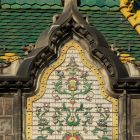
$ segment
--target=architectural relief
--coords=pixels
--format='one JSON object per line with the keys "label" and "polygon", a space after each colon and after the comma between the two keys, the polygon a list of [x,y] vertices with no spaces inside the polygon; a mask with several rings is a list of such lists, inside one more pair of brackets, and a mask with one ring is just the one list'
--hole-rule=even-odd
{"label": "architectural relief", "polygon": [[140,9],[136,9],[135,6],[135,5],[137,1],[138,0],[129,0],[131,1],[127,0],[121,0],[120,3],[120,10],[122,13],[128,20],[137,31],[140,35]]}
{"label": "architectural relief", "polygon": [[12,119],[11,118],[7,118],[3,117],[4,118],[0,118],[0,134],[5,134],[3,133],[8,134],[12,134],[12,130],[11,132],[12,128]]}
{"label": "architectural relief", "polygon": [[[112,98],[108,96],[104,88],[104,83],[97,69],[88,61],[84,55],[84,52],[76,42],[71,41],[65,45],[61,52],[60,57],[55,63],[43,72],[41,77],[41,81],[37,95],[27,99],[27,104],[29,104],[27,108],[27,140],[34,139],[39,139],[44,140],[46,139],[53,140],[57,139],[62,140],[91,140],[95,139],[106,140],[118,139],[118,103],[117,99]],[[44,85],[45,87],[43,90],[40,85]],[[28,125],[29,117],[30,119],[30,125]],[[28,131],[32,129],[32,132]]]}
{"label": "architectural relief", "polygon": [[4,53],[4,55],[2,56],[0,56],[0,74],[7,75],[16,75],[16,73],[20,65],[20,60],[21,58],[14,53]]}
{"label": "architectural relief", "polygon": [[[92,11],[93,5],[92,0],[63,0],[61,1],[64,6],[62,14],[60,14],[61,5],[59,0],[55,0],[55,5],[53,0],[50,1],[44,0],[45,3],[49,2],[54,9],[45,8],[42,0],[30,5],[37,9],[32,10],[27,7],[23,9],[2,10],[2,20],[6,18],[6,23],[0,25],[2,27],[6,25],[5,29],[10,29],[16,33],[21,33],[15,38],[17,39],[24,34],[25,38],[31,38],[30,45],[23,48],[25,52],[24,57],[19,48],[21,40],[19,46],[12,48],[10,45],[11,50],[15,50],[14,53],[5,52],[5,49],[1,49],[0,60],[0,140],[140,140],[140,115],[139,111],[140,101],[140,76],[139,51],[139,39],[136,33],[130,34],[132,31],[128,22],[123,20],[119,11],[110,11],[110,8],[116,7],[116,0],[111,0],[107,1],[103,0],[94,0],[97,5],[95,10]],[[139,16],[139,7],[136,7],[137,1],[131,0],[121,0],[121,11],[130,22],[136,30],[140,33]],[[36,36],[42,29],[44,31],[37,40],[35,44],[31,43]],[[18,24],[9,25],[15,17],[18,19]],[[85,20],[84,16],[79,13],[89,14],[89,21]],[[53,17],[53,22],[50,27],[50,18]],[[101,32],[97,30],[95,26],[100,27]],[[18,27],[17,30],[11,28],[11,26]],[[37,5],[43,6],[41,10]],[[26,17],[27,23],[23,24]],[[102,5],[102,1],[108,5]],[[100,11],[96,8],[100,5]],[[136,39],[136,45],[132,43]],[[23,58],[20,65],[20,57]],[[60,16],[52,17],[56,14]],[[108,42],[104,39],[108,37]],[[24,18],[20,15],[25,14]],[[12,44],[13,39],[9,40]],[[25,33],[25,28],[27,28],[27,32]],[[34,29],[32,33],[30,29]],[[86,4],[82,5],[83,1]],[[104,35],[100,32],[106,33]],[[106,8],[109,10],[107,13]],[[38,18],[38,24],[36,21]],[[103,18],[101,23],[101,18]]]}

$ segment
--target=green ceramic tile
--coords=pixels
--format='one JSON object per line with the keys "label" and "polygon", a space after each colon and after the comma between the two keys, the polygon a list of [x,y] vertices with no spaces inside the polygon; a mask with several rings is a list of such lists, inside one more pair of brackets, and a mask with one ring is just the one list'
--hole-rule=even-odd
{"label": "green ceramic tile", "polygon": [[[53,10],[53,9],[44,10],[38,9],[10,9],[1,9],[0,12],[0,40],[1,44],[5,46],[11,52],[16,52],[19,56],[24,56],[24,52],[21,50],[22,46],[27,45],[30,43],[35,43],[40,34],[49,27],[52,22],[52,16],[57,13],[61,13],[62,9]],[[92,11],[89,6],[85,6],[91,10],[86,9],[83,8],[84,6],[80,8],[80,10],[81,14],[90,16],[89,17],[89,23],[97,28],[105,37],[109,45],[115,43],[117,48],[122,48],[124,49],[123,53],[128,53],[130,54],[138,60],[140,60],[140,37],[137,33],[127,21],[126,19],[122,17],[121,13],[118,11],[102,11],[98,9],[99,10],[93,10]],[[128,49],[129,44],[131,47],[130,52]],[[87,2],[87,0],[84,1]]]}
{"label": "green ceramic tile", "polygon": [[[37,8],[44,9],[53,8],[57,8],[55,7],[54,6],[54,5],[60,8],[61,8],[62,4],[61,6],[61,0],[1,0],[1,3],[3,8],[7,8],[9,4],[10,6],[10,7],[15,9],[16,8],[29,8],[29,5],[33,7],[32,8],[36,9]],[[104,6],[111,8],[114,6],[120,7],[119,6],[119,0],[82,0],[81,3],[81,7],[89,6],[87,8],[89,9],[90,6],[91,10],[95,5],[95,9],[97,9],[97,7],[102,9],[103,5]],[[6,4],[8,5],[5,5]],[[32,6],[33,5],[35,6]]]}

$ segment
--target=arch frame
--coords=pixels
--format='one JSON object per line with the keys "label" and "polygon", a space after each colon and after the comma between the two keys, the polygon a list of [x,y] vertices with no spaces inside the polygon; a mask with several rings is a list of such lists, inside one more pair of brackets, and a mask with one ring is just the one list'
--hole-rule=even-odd
{"label": "arch frame", "polygon": [[2,92],[17,91],[19,88],[23,92],[31,92],[35,90],[39,74],[44,68],[48,67],[55,61],[56,61],[59,56],[59,51],[62,46],[67,42],[72,39],[76,36],[77,38],[81,38],[87,42],[88,46],[89,54],[92,59],[96,59],[106,70],[108,74],[110,82],[111,88],[118,94],[122,93],[125,90],[135,93],[139,91],[140,87],[140,78],[133,77],[129,77],[128,73],[126,69],[119,59],[111,50],[102,34],[94,27],[91,27],[80,14],[77,7],[77,0],[64,0],[64,9],[62,13],[56,21],[57,22],[53,23],[49,30],[44,31],[39,38],[36,43],[36,47],[24,60],[20,66],[16,76],[0,76],[0,89]]}
{"label": "arch frame", "polygon": [[104,82],[100,72],[99,71],[93,63],[88,60],[85,54],[85,53],[81,47],[76,41],[72,40],[68,42],[67,42],[61,50],[60,56],[57,60],[57,61],[47,68],[42,72],[40,78],[38,82],[39,83],[38,88],[35,95],[31,97],[28,97],[27,100],[26,118],[26,138],[27,140],[31,140],[32,138],[33,119],[33,103],[40,99],[44,96],[45,92],[47,89],[47,85],[46,83],[49,78],[49,77],[54,70],[62,64],[65,60],[67,52],[70,48],[74,48],[77,50],[81,60],[84,66],[88,68],[96,77],[98,82],[99,82],[99,87],[101,92],[101,96],[112,104],[112,128],[112,138],[116,140],[119,138],[118,133],[119,133],[118,130],[119,126],[118,125],[118,99],[116,99],[107,94],[107,92],[105,88],[105,82]]}

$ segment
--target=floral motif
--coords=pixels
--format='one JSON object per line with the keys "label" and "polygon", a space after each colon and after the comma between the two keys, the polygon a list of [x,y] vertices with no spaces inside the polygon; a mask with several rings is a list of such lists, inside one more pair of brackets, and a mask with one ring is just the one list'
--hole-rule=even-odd
{"label": "floral motif", "polygon": [[[54,131],[52,130],[50,124],[49,126],[49,122],[45,116],[47,112],[48,114],[50,106],[48,104],[46,107],[45,103],[43,107],[37,107],[36,110],[36,115],[38,119],[38,126],[40,126],[38,132],[39,130],[40,136],[37,137],[37,140],[46,140],[46,138],[47,138],[49,134],[53,134]],[[44,133],[42,132],[47,131],[47,135],[42,134]]]}
{"label": "floral motif", "polygon": [[[36,139],[39,140],[55,139],[57,135],[57,139],[66,140],[89,140],[93,139],[106,140],[111,140],[110,132],[109,131],[110,125],[109,121],[111,120],[111,114],[110,110],[112,105],[108,101],[104,101],[105,99],[101,96],[99,90],[99,86],[96,79],[94,81],[90,71],[79,63],[76,63],[78,59],[74,56],[70,56],[63,68],[59,67],[52,73],[54,80],[51,79],[47,84],[49,84],[52,86],[50,91],[46,91],[44,99],[39,99],[42,101],[38,101],[39,106],[34,107],[36,108],[35,115],[36,113],[37,121],[38,134]],[[104,104],[99,103],[98,104],[99,100],[103,101],[107,104],[107,106],[103,103]]]}
{"label": "floral motif", "polygon": [[81,136],[78,132],[71,132],[73,133],[67,132],[69,133],[66,133],[62,139],[63,140],[83,140],[83,138]]}
{"label": "floral motif", "polygon": [[[101,114],[100,115],[100,116],[97,122],[96,121],[97,125],[97,127],[96,125],[93,131],[92,131],[94,135],[96,135],[99,139],[100,140],[110,140],[112,139],[108,138],[107,133],[107,126],[108,122],[107,122],[110,116],[110,113],[109,108],[105,108],[101,106],[103,105],[99,104],[95,104],[97,105],[96,108],[97,113]],[[102,134],[102,136],[100,132],[104,132]]]}

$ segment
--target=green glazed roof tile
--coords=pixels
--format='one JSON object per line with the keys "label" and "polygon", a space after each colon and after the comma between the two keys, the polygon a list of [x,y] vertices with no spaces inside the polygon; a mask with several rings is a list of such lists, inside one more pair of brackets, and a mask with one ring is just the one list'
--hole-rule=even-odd
{"label": "green glazed roof tile", "polygon": [[[102,0],[98,0],[97,2],[96,0],[96,5],[100,6],[98,7],[103,7],[106,3],[106,2]],[[88,0],[88,4],[89,2],[91,6],[93,5],[92,2],[93,1]]]}
{"label": "green glazed roof tile", "polygon": [[[61,0],[1,0],[2,9],[3,8],[9,8],[9,7],[14,9],[19,8],[28,8],[26,9],[31,8],[38,9],[38,8],[42,9],[46,9],[50,8],[54,9],[57,8],[61,8],[62,4],[61,5]],[[82,7],[89,9],[89,7],[95,10],[97,9],[97,7],[101,9],[104,7],[105,7],[104,10],[108,7],[108,8],[112,8],[114,7],[118,9],[119,5],[119,0],[81,0],[81,7]]]}
{"label": "green glazed roof tile", "polygon": [[[61,0],[1,0],[2,4],[4,3],[11,4],[9,5],[14,4],[16,3],[21,5],[26,3],[27,4],[31,4],[29,5],[34,4],[42,5],[45,4],[52,5],[56,4],[60,6],[61,6]],[[119,0],[82,0],[81,2],[81,6],[86,5],[91,6],[95,5],[99,6],[103,6],[106,5],[110,7],[115,5],[119,5]]]}
{"label": "green glazed roof tile", "polygon": [[[52,16],[57,13],[58,14],[62,12],[62,9],[54,9],[56,10],[50,9],[46,10],[40,9],[0,9],[0,43],[1,41],[0,49],[4,47],[10,52],[14,52],[18,54],[16,55],[23,56],[24,56],[24,52],[22,51],[22,47],[31,43],[35,43],[38,38],[42,32],[50,26],[52,22]],[[123,49],[123,53],[127,53],[131,55],[137,59],[135,60],[140,60],[140,37],[137,33],[128,22],[121,14],[119,11],[107,11],[95,10],[89,9],[91,10],[86,10],[82,7],[81,9],[80,7],[80,12],[84,15],[88,15],[89,17],[89,23],[97,28],[105,37],[109,45],[110,44],[115,44],[117,48],[119,48]]]}
{"label": "green glazed roof tile", "polygon": [[[11,5],[11,8],[14,9],[18,9],[22,8],[22,6],[18,4],[15,4]],[[28,8],[27,6],[26,8]]]}

